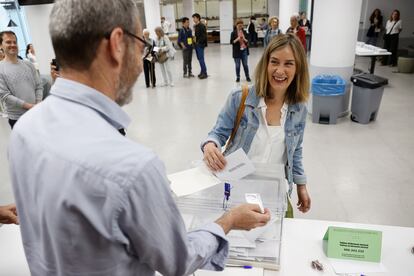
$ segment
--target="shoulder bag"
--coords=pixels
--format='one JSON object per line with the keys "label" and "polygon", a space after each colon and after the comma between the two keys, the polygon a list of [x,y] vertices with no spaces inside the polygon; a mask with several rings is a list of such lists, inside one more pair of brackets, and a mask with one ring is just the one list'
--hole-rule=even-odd
{"label": "shoulder bag", "polygon": [[249,89],[247,84],[244,84],[242,87],[242,95],[236,118],[232,132],[229,139],[228,140],[225,147],[225,152],[229,149],[237,131],[241,121],[241,119],[245,109],[245,101],[248,95]]}

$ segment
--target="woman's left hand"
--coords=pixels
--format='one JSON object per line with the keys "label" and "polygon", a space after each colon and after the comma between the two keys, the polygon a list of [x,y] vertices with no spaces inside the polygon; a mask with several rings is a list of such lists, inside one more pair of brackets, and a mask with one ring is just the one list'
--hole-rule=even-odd
{"label": "woman's left hand", "polygon": [[306,185],[299,185],[298,183],[297,188],[298,201],[297,204],[298,210],[304,213],[308,212],[310,210],[311,206],[311,199],[309,195],[307,190]]}

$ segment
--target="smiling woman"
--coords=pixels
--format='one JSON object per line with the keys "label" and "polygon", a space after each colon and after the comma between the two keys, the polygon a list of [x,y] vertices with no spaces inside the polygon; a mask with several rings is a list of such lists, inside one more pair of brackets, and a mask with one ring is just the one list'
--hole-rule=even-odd
{"label": "smiling woman", "polygon": [[[297,185],[298,200],[297,207],[302,212],[308,212],[312,203],[306,187],[307,182],[302,163],[302,144],[307,112],[305,103],[308,97],[309,85],[309,78],[308,67],[304,50],[301,43],[294,34],[287,34],[278,36],[271,40],[257,65],[255,75],[255,86],[250,87],[247,97],[242,103],[242,91],[238,89],[232,92],[218,117],[217,122],[201,146],[207,166],[213,171],[222,170],[226,164],[225,156],[240,148],[244,150],[252,161],[258,163],[265,163],[285,166],[286,178],[289,184],[289,197],[293,187],[293,183]],[[223,154],[220,149],[226,143],[235,127],[236,116],[241,104],[245,105],[245,109],[234,137]],[[289,203],[288,218],[294,215]]]}

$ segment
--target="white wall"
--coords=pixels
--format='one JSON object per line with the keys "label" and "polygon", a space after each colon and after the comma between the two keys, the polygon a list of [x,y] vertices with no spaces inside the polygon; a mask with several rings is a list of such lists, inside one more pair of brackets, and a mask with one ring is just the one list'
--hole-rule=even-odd
{"label": "white wall", "polygon": [[268,13],[270,17],[274,16],[278,16],[279,18],[279,0],[268,0]]}
{"label": "white wall", "polygon": [[162,16],[164,16],[165,17],[167,21],[171,23],[171,25],[169,29],[169,33],[174,33],[176,32],[175,11],[175,5],[169,4],[170,5],[165,5],[161,6],[162,12]]}
{"label": "white wall", "polygon": [[146,23],[146,27],[150,32],[150,36],[155,39],[156,35],[155,32],[155,28],[161,26],[161,14],[159,1],[149,0],[144,0],[144,7]]}
{"label": "white wall", "polygon": [[39,69],[41,74],[50,74],[50,62],[55,56],[50,37],[48,25],[49,25],[49,15],[54,4],[48,4],[44,5],[28,6],[24,7],[26,18],[28,31],[32,39],[32,43],[34,46],[36,52],[36,56],[39,64]]}

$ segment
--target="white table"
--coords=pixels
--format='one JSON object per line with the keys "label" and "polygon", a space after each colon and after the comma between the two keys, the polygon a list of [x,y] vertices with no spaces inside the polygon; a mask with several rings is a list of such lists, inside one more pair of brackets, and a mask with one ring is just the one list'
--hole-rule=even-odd
{"label": "white table", "polygon": [[315,275],[321,275],[321,273],[312,269],[310,265],[311,261],[317,259],[324,264],[325,270],[324,275],[335,275],[322,249],[322,239],[328,226],[335,226],[377,230],[383,232],[382,249],[382,262],[389,272],[385,273],[369,274],[369,276],[373,275],[402,276],[414,275],[414,256],[410,251],[412,246],[414,246],[414,228],[363,224],[347,223],[329,221],[294,219],[286,219],[284,224],[281,261],[281,270],[277,272],[269,272],[265,273],[266,276],[277,275],[289,276],[294,275],[304,275],[308,276]]}
{"label": "white table", "polygon": [[369,72],[372,74],[374,73],[375,69],[376,58],[379,56],[387,56],[393,54],[384,49],[371,45],[366,44],[363,42],[357,42],[355,55],[365,57],[370,57],[371,59],[371,64]]}
{"label": "white table", "polygon": [[[414,276],[414,256],[410,251],[412,246],[414,246],[414,228],[363,224],[347,223],[328,221],[296,219],[285,219],[284,223],[281,262],[281,269],[278,271],[265,271],[264,276],[290,276],[335,275],[322,249],[322,238],[328,226],[335,226],[356,228],[378,230],[383,232],[382,251],[382,262],[388,270],[386,273],[368,274],[368,276],[380,275],[383,276]],[[30,275],[22,247],[19,227],[12,225],[4,225],[0,230],[0,274],[10,276],[25,276]],[[323,273],[312,269],[310,265],[310,261],[317,259],[324,264],[325,270]],[[214,272],[209,272],[212,276],[221,274]]]}
{"label": "white table", "polygon": [[[322,239],[328,226],[335,226],[366,229],[378,230],[383,232],[382,258],[382,262],[389,272],[384,273],[369,273],[368,276],[378,275],[385,276],[414,276],[414,256],[410,251],[412,246],[414,246],[414,228],[349,223],[315,220],[293,219],[285,219],[284,223],[282,247],[281,260],[281,269],[278,271],[269,271],[265,270],[264,276],[307,276],[336,275],[331,267],[322,247]],[[311,261],[318,259],[324,266],[324,272],[313,270],[310,265]],[[211,276],[219,276],[221,273],[211,272]]]}

